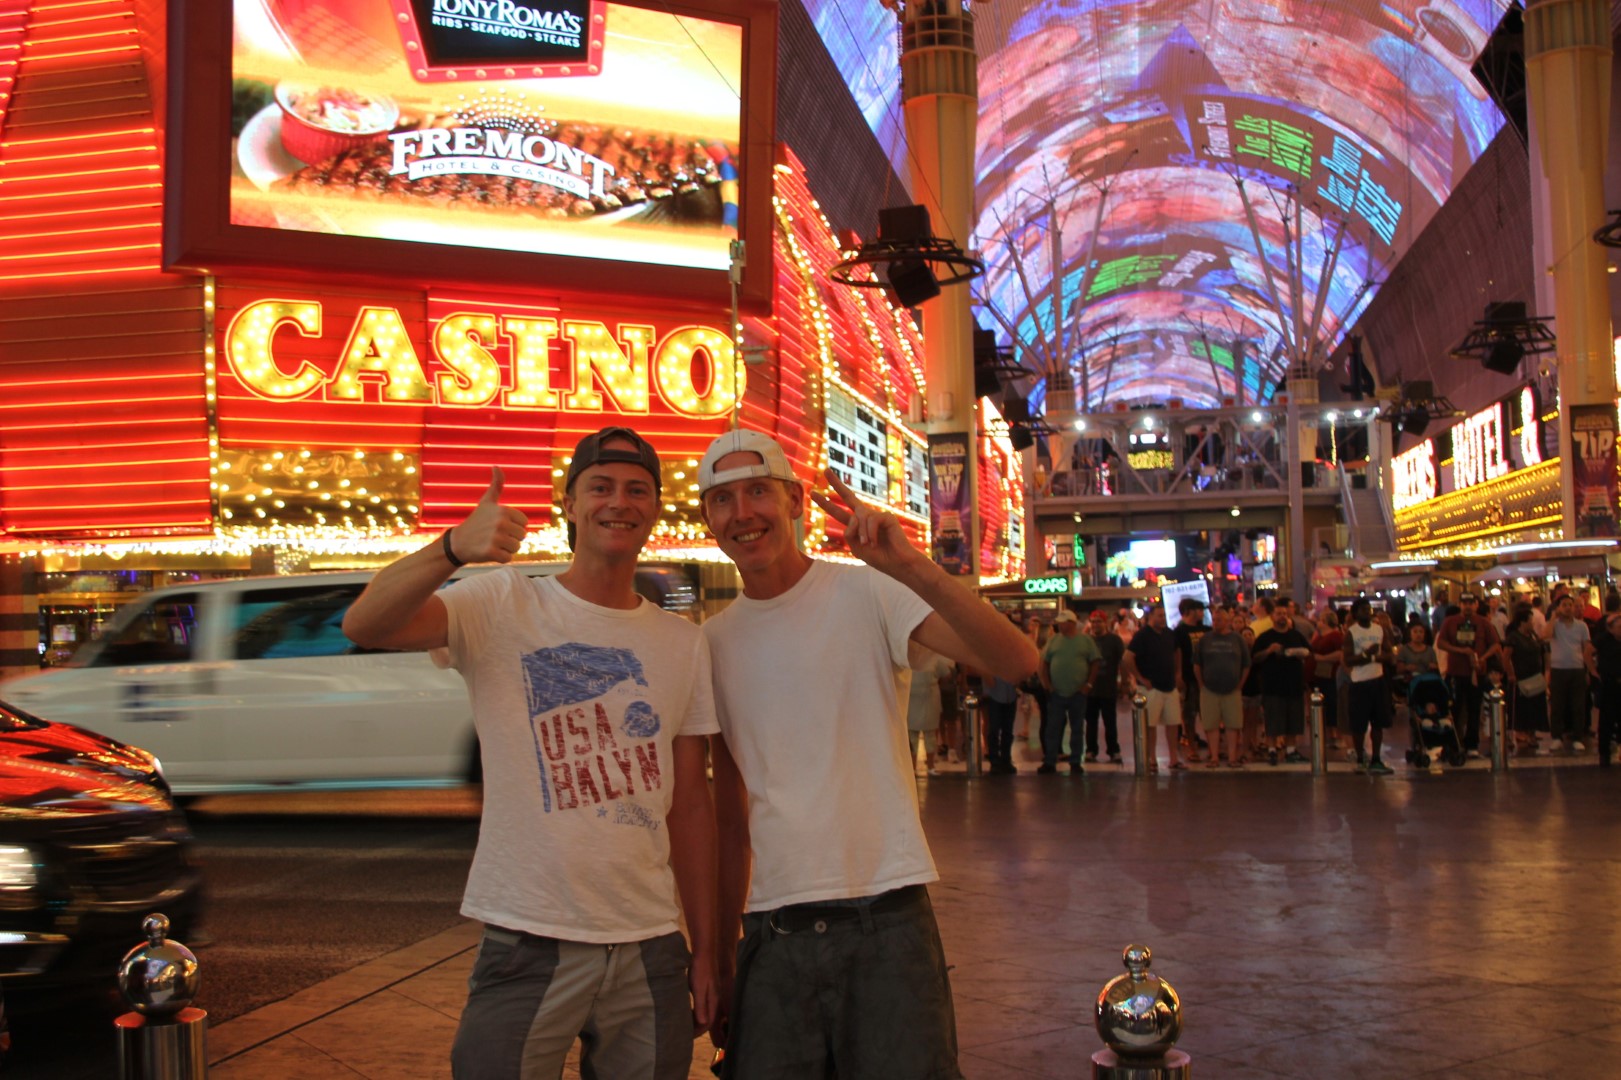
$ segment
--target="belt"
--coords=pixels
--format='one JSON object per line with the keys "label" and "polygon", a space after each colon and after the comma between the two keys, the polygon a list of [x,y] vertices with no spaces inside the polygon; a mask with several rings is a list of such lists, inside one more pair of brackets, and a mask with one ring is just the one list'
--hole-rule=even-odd
{"label": "belt", "polygon": [[778,934],[790,934],[810,930],[825,932],[829,925],[838,922],[855,921],[871,916],[904,910],[922,903],[928,894],[924,885],[911,885],[888,891],[879,895],[869,903],[853,905],[836,905],[809,903],[788,905],[773,911],[767,916],[767,925]]}

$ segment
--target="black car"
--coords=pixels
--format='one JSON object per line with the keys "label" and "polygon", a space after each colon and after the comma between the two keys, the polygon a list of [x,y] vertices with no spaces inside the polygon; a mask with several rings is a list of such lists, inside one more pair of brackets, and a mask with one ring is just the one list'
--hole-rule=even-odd
{"label": "black car", "polygon": [[147,914],[160,911],[171,919],[171,936],[182,940],[201,909],[201,872],[192,859],[190,830],[174,802],[157,760],[147,752],[70,725],[48,722],[0,702],[0,981],[10,1005],[23,1005],[34,991],[68,989],[105,990],[115,985],[116,967],[125,952],[142,942],[141,923]]}

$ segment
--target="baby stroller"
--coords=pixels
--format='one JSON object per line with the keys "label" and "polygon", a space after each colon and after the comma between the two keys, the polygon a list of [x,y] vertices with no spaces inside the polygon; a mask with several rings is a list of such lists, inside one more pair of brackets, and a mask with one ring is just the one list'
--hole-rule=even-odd
{"label": "baby stroller", "polygon": [[1432,749],[1439,759],[1457,767],[1465,765],[1466,755],[1452,718],[1452,696],[1445,680],[1437,673],[1427,672],[1413,677],[1408,687],[1407,700],[1411,732],[1411,746],[1406,755],[1406,761],[1415,767],[1426,768],[1430,765]]}

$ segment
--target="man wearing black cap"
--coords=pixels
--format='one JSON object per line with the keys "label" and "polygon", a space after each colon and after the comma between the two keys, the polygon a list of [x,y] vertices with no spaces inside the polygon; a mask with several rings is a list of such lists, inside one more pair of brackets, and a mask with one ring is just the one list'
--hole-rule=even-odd
{"label": "man wearing black cap", "polygon": [[[583,1040],[582,1070],[612,1080],[673,1080],[687,1076],[693,1038],[715,1018],[715,825],[705,770],[705,737],[716,732],[708,647],[698,627],[643,600],[634,590],[635,563],[660,514],[659,457],[629,428],[609,428],[580,440],[570,464],[562,503],[574,557],[568,569],[552,577],[531,577],[515,567],[475,574],[441,589],[454,570],[468,563],[511,563],[526,535],[526,515],[501,503],[501,470],[466,519],[433,543],[382,570],[345,616],[344,633],[363,647],[433,651],[435,662],[457,668],[467,682],[483,758],[484,810],[462,912],[487,924],[451,1057],[457,1080],[558,1075],[576,1038]],[[692,937],[692,955],[678,928],[682,908]]]}

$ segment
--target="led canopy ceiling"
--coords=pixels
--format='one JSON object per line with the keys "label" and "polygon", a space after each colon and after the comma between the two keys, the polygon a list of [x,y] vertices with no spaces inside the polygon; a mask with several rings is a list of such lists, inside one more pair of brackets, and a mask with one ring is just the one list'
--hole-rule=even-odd
{"label": "led canopy ceiling", "polygon": [[1505,121],[1470,69],[1508,5],[1497,0],[1025,0],[973,6],[980,63],[976,238],[990,270],[975,287],[982,321],[1019,345],[1020,360],[1047,373],[1070,370],[1082,409],[1182,400],[1191,405],[1265,401],[1292,362],[1323,360]]}

